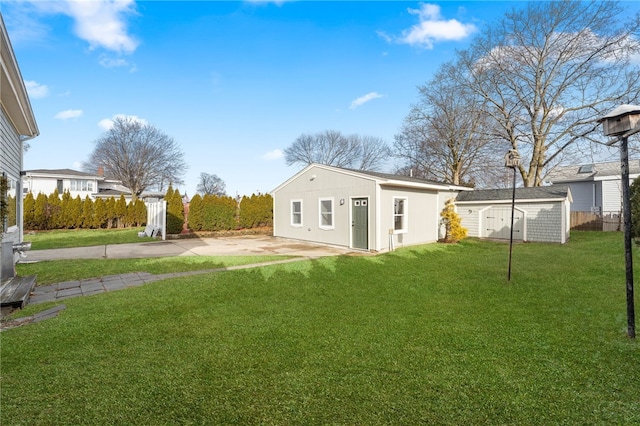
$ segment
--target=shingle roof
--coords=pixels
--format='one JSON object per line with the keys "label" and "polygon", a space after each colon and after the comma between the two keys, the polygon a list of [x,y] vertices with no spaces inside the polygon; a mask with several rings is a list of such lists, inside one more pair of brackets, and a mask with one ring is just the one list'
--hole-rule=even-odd
{"label": "shingle roof", "polygon": [[344,169],[352,172],[379,178],[390,180],[418,183],[437,185],[442,185],[446,183],[438,181],[414,177],[403,175],[399,175],[379,172],[359,170],[353,169]]}
{"label": "shingle roof", "polygon": [[[554,185],[550,186],[521,188],[516,188],[516,192],[515,196],[516,200],[554,199],[564,199],[568,197],[569,193],[569,187],[565,185]],[[456,199],[457,202],[486,201],[511,200],[513,195],[513,189],[487,189],[483,190],[466,191],[459,193]]]}
{"label": "shingle roof", "polygon": [[[612,161],[614,162],[592,163],[578,165],[558,166],[550,172],[546,179],[547,182],[564,182],[587,181],[595,180],[596,178],[617,177],[621,175],[620,161]],[[640,159],[629,160],[629,174],[640,174]]]}
{"label": "shingle roof", "polygon": [[43,174],[55,176],[74,176],[91,177],[95,177],[98,175],[84,172],[82,172],[70,169],[35,169],[33,170],[26,170],[25,172],[29,174]]}

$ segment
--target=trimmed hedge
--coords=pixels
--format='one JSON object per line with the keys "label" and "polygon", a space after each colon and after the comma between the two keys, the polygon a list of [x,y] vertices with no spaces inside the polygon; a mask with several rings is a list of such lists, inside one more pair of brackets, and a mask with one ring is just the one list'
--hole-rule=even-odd
{"label": "trimmed hedge", "polygon": [[[41,193],[35,196],[30,192],[24,197],[24,228],[30,230],[73,229],[82,228],[86,229],[139,227],[146,225],[147,213],[145,203],[139,199],[127,204],[125,197],[91,200],[88,196],[83,200],[77,195],[74,199],[67,190],[61,196],[55,191],[48,196]],[[222,231],[273,226],[273,200],[270,194],[254,194],[249,197],[245,196],[239,202],[230,196],[200,195],[196,194],[189,204],[188,227],[194,231]],[[167,203],[167,234],[177,234],[182,232],[185,221],[183,200],[179,192],[170,187],[165,196]]]}
{"label": "trimmed hedge", "polygon": [[48,196],[40,193],[35,197],[30,191],[23,200],[24,228],[32,230],[73,229],[82,228],[86,229],[139,227],[145,224],[147,216],[146,207],[143,201],[138,199],[134,202],[127,203],[123,195],[116,201],[114,197],[104,200],[99,198],[94,201],[88,195],[83,201],[78,195],[73,199],[67,190],[60,196],[56,190]]}
{"label": "trimmed hedge", "polygon": [[271,194],[260,194],[258,195],[252,194],[251,197],[244,196],[240,202],[239,211],[239,224],[241,228],[252,228],[269,226],[273,226],[273,200]]}
{"label": "trimmed hedge", "polygon": [[185,221],[184,208],[182,198],[178,190],[174,190],[171,183],[165,195],[165,199],[167,202],[167,211],[166,232],[169,234],[178,234],[182,232]]}
{"label": "trimmed hedge", "polygon": [[229,196],[219,196],[207,194],[203,197],[197,193],[191,200],[189,205],[188,224],[190,229],[194,231],[221,231],[241,229],[247,229],[267,226],[271,226],[273,222],[273,201],[271,195],[254,194],[250,197],[244,196],[240,202]]}

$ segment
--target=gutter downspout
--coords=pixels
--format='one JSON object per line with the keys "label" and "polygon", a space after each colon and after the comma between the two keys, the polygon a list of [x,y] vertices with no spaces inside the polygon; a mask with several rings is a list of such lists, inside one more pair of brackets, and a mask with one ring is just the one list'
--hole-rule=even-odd
{"label": "gutter downspout", "polygon": [[[39,132],[31,136],[23,135],[19,135],[19,140],[20,138],[22,152],[20,158],[20,174],[18,182],[16,182],[16,200],[20,200],[16,202],[16,224],[18,228],[18,242],[21,243],[24,241],[24,214],[23,203],[24,199],[23,188],[23,184],[22,177],[23,179],[24,161],[24,144],[25,142],[33,139],[39,135]],[[17,198],[19,194],[20,198]]]}

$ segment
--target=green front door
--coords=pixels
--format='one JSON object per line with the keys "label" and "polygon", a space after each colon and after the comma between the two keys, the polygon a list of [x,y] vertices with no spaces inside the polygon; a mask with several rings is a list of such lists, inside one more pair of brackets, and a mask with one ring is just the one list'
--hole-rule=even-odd
{"label": "green front door", "polygon": [[352,242],[353,248],[368,250],[368,198],[356,198],[351,201],[352,213]]}

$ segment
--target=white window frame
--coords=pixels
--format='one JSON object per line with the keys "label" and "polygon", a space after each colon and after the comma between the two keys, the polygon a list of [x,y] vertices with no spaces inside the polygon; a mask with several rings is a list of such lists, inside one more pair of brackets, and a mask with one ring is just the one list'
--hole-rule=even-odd
{"label": "white window frame", "polygon": [[70,179],[70,190],[75,191],[82,192],[94,192],[94,181],[87,179]]}
{"label": "white window frame", "polygon": [[[408,232],[408,197],[404,196],[397,196],[393,198],[392,213],[392,227],[395,234],[402,234]],[[400,215],[396,213],[396,201],[403,201],[403,211]],[[401,217],[401,225],[400,229],[396,228],[396,218]]]}
{"label": "white window frame", "polygon": [[[324,197],[319,199],[318,204],[319,224],[319,228],[325,230],[331,230],[335,228],[334,223],[335,225],[335,204],[334,197]],[[330,209],[329,214],[330,220],[330,224],[323,223],[323,202],[328,202],[326,201],[330,202]]]}
{"label": "white window frame", "polygon": [[[290,201],[290,223],[292,227],[302,227],[303,225],[303,201],[300,199],[295,199]],[[299,203],[300,207],[300,211],[296,214],[299,214],[299,223],[296,223],[294,219],[296,213],[294,210],[294,205],[295,203]]]}

